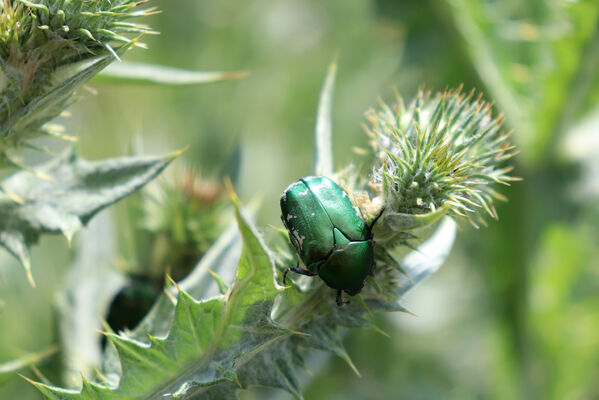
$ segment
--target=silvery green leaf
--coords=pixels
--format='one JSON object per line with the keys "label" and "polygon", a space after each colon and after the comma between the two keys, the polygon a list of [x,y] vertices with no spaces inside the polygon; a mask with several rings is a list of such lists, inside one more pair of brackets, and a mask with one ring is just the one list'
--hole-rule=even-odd
{"label": "silvery green leaf", "polygon": [[331,115],[333,91],[337,69],[337,59],[335,58],[329,66],[327,74],[320,94],[315,127],[315,174],[323,176],[331,176],[333,172],[332,130],[332,117]]}
{"label": "silvery green leaf", "polygon": [[35,364],[44,359],[52,355],[58,350],[58,346],[52,346],[48,348],[39,352],[27,354],[16,359],[0,363],[0,381],[4,375],[6,376],[22,369],[28,366]]}
{"label": "silvery green leaf", "polygon": [[438,271],[449,255],[454,243],[457,232],[457,225],[453,218],[445,216],[441,221],[436,229],[431,236],[418,246],[418,248],[412,251],[405,256],[400,263],[405,272],[405,276],[402,276],[397,288],[397,292],[402,295],[411,289],[422,280]]}
{"label": "silvery green leaf", "polygon": [[144,84],[167,85],[193,85],[210,83],[228,80],[235,80],[245,78],[249,73],[242,71],[231,72],[217,71],[196,71],[153,64],[123,61],[112,64],[98,74],[94,81],[104,83],[127,84]]}
{"label": "silvery green leaf", "polygon": [[132,193],[146,184],[159,174],[179,153],[175,153],[164,156],[126,157],[92,162],[82,159],[73,152],[57,158],[38,168],[38,175],[25,171],[16,172],[2,182],[2,189],[12,195],[0,198],[0,244],[20,260],[26,271],[31,282],[33,282],[30,270],[29,246],[34,244],[42,233],[62,233],[70,241],[74,233],[87,223],[97,212]]}

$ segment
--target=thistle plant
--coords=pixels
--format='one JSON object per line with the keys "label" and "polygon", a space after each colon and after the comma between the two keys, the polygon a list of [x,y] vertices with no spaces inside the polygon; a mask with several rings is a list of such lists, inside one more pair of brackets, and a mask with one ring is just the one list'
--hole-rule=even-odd
{"label": "thistle plant", "polygon": [[[155,13],[155,7],[145,7],[146,0],[0,0],[0,166],[7,177],[0,184],[0,244],[21,262],[32,285],[34,284],[29,249],[43,233],[62,233],[70,244],[73,235],[99,211],[142,187],[158,175],[181,152],[174,152],[162,157],[128,157],[91,163],[79,157],[73,149],[58,157],[45,149],[36,138],[43,136],[53,136],[71,141],[75,138],[65,133],[63,128],[52,121],[72,103],[75,91],[114,61],[133,45],[144,47],[139,41],[140,35],[156,33],[147,26],[132,20]],[[141,74],[147,82],[147,70],[162,84],[193,84],[240,78],[241,74],[207,73],[148,65],[124,66],[113,80],[124,82]],[[34,149],[55,157],[51,161],[33,167],[22,162],[22,149]]]}
{"label": "thistle plant", "polygon": [[69,103],[74,90],[118,57],[119,53],[136,42],[141,34],[154,33],[148,26],[129,21],[131,18],[143,16],[156,12],[154,8],[140,8],[145,1],[133,0],[103,1],[87,0],[38,0],[34,1],[20,0],[1,0],[0,5],[0,91],[2,95],[0,102],[0,155],[5,163],[16,163],[6,151],[21,146],[36,146],[32,139],[41,135],[60,135],[60,129],[44,125],[63,111]]}
{"label": "thistle plant", "polygon": [[89,221],[98,211],[142,187],[164,169],[177,154],[172,154],[165,157],[135,157],[88,163],[72,151],[34,168],[21,163],[18,151],[26,147],[44,151],[35,140],[38,136],[49,135],[72,139],[62,133],[62,128],[49,122],[64,111],[71,101],[75,90],[117,58],[117,54],[136,41],[121,35],[127,32],[136,36],[151,32],[146,26],[128,22],[129,18],[150,14],[154,9],[138,9],[144,1],[100,1],[78,0],[51,1],[1,0],[0,5],[0,143],[0,167],[15,166],[21,169],[0,182],[0,244],[18,259],[25,269],[30,282],[34,286],[29,249],[42,233],[62,233],[70,243],[73,234]]}
{"label": "thistle plant", "polygon": [[[316,129],[316,174],[328,176],[344,187],[369,224],[373,224],[375,265],[361,292],[339,307],[334,291],[317,278],[283,276],[300,261],[287,233],[279,227],[258,230],[232,189],[225,191],[220,184],[204,184],[192,174],[177,179],[175,185],[163,185],[163,196],[155,197],[143,215],[153,257],[139,261],[140,270],[156,282],[170,266],[175,274],[166,278],[167,286],[134,330],[126,322],[122,331],[114,332],[109,324],[89,316],[101,314],[109,320],[112,313],[96,304],[111,304],[100,284],[112,281],[112,300],[125,279],[94,264],[116,258],[116,254],[97,256],[98,243],[82,243],[79,255],[66,288],[57,294],[65,381],[59,385],[31,382],[49,399],[232,398],[241,387],[266,386],[281,388],[302,399],[298,373],[312,349],[321,349],[342,358],[359,374],[342,342],[342,328],[375,327],[370,316],[376,311],[404,311],[400,296],[441,266],[453,245],[456,229],[452,216],[478,221],[482,210],[497,218],[492,199],[501,198],[494,186],[513,180],[503,163],[515,153],[500,129],[501,119],[491,117],[491,107],[478,98],[462,95],[459,90],[433,95],[422,92],[407,107],[400,101],[367,114],[373,151],[372,164],[364,168],[333,171],[330,115],[336,67],[333,63],[322,90]],[[19,149],[37,146],[36,138],[43,135],[66,136],[51,122],[72,102],[74,91],[119,57],[143,35],[154,31],[129,19],[155,13],[143,0],[0,0],[0,92],[0,165],[20,167],[0,183],[0,244],[19,259],[33,285],[29,248],[44,233],[62,233],[68,240],[100,210],[136,191],[154,178],[180,153],[176,152],[162,157],[130,157],[94,162],[85,161],[72,150],[32,169],[19,161]],[[235,211],[235,220],[215,239],[222,227],[227,191]],[[401,260],[396,249],[402,245],[419,247]],[[216,74],[193,83],[237,77]],[[102,353],[99,329],[103,329],[107,347]],[[144,305],[155,295],[153,290],[145,295]],[[99,241],[90,234],[87,240]]]}
{"label": "thistle plant", "polygon": [[375,196],[373,202],[384,208],[385,212],[376,227],[379,241],[392,241],[396,234],[429,223],[431,218],[445,214],[465,218],[475,226],[479,223],[485,224],[481,210],[493,218],[498,219],[493,200],[506,200],[496,189],[496,184],[507,185],[518,178],[508,175],[512,168],[504,163],[515,154],[515,148],[509,142],[509,135],[501,130],[502,116],[493,117],[491,111],[492,105],[483,101],[481,95],[475,97],[473,91],[466,95],[459,89],[447,90],[433,96],[422,89],[407,107],[400,96],[392,106],[382,103],[379,110],[371,110],[367,112],[368,125],[366,129],[377,161],[370,184]]}
{"label": "thistle plant", "polygon": [[[233,190],[228,190],[235,210],[236,224],[226,229],[185,279],[170,285],[135,329],[115,332],[104,326],[108,343],[101,369],[84,377],[79,387],[65,388],[34,382],[41,392],[50,399],[233,398],[240,389],[257,385],[281,388],[302,399],[297,371],[306,367],[305,357],[314,349],[323,350],[342,358],[359,374],[342,342],[342,328],[375,328],[371,316],[376,311],[405,311],[399,302],[402,295],[441,266],[453,245],[456,229],[452,216],[475,214],[473,203],[494,216],[492,202],[494,184],[514,180],[500,164],[514,154],[505,135],[499,132],[499,120],[490,118],[491,109],[478,99],[451,91],[431,97],[421,93],[407,110],[401,104],[368,114],[372,125],[368,130],[373,142],[373,162],[370,176],[362,176],[355,167],[333,172],[330,138],[330,103],[335,73],[333,64],[323,88],[317,126],[317,157],[315,174],[329,176],[343,186],[370,223],[383,211],[374,228],[376,265],[363,290],[341,306],[336,303],[335,292],[316,277],[288,276],[287,285],[282,284],[285,271],[298,263],[298,257],[287,232],[279,227],[257,230]],[[395,250],[401,243],[419,247],[400,260]],[[237,276],[231,281],[225,278],[236,266]],[[434,229],[426,231],[417,229],[431,225]]]}
{"label": "thistle plant", "polygon": [[160,179],[153,186],[130,201],[127,214],[131,216],[129,222],[134,233],[129,254],[125,255],[119,264],[119,269],[127,274],[142,275],[162,286],[166,274],[176,280],[182,279],[188,274],[195,263],[211,246],[231,219],[231,210],[223,182],[215,179],[203,177],[189,168],[177,169],[168,178]]}
{"label": "thistle plant", "polygon": [[169,265],[171,277],[176,280],[184,278],[194,264],[212,245],[226,225],[230,212],[224,184],[215,178],[208,178],[190,169],[178,170],[177,176],[168,180],[164,179],[159,182],[158,189],[155,193],[144,192],[142,226],[152,244],[142,247],[154,249],[150,257],[143,257],[140,263],[146,269],[155,272],[154,277],[162,281],[165,273],[164,267]]}

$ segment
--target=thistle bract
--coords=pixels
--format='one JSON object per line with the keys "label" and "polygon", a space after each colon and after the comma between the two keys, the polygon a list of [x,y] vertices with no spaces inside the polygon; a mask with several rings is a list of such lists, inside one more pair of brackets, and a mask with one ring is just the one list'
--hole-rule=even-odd
{"label": "thistle bract", "polygon": [[[0,0],[0,156],[6,159],[6,150],[20,145],[27,144],[26,140],[48,131],[41,130],[42,125],[62,112],[68,103],[71,94],[77,87],[115,59],[120,48],[133,44],[139,35],[153,32],[146,26],[131,22],[131,18],[151,14],[155,9],[139,9],[144,0]],[[71,69],[66,68],[97,57],[109,57],[108,61],[88,75],[80,76],[81,69]]]}
{"label": "thistle bract", "polygon": [[474,91],[465,96],[458,88],[431,96],[428,92],[420,91],[415,99],[406,106],[400,97],[393,105],[382,104],[380,110],[371,110],[366,114],[370,125],[367,129],[378,163],[373,174],[372,183],[385,209],[385,213],[377,225],[375,235],[389,240],[395,236],[394,232],[410,230],[435,221],[443,214],[466,217],[474,224],[484,221],[478,211],[483,210],[494,218],[498,218],[493,203],[494,199],[504,198],[496,191],[494,183],[507,184],[515,178],[508,175],[512,168],[503,164],[516,153],[508,140],[508,135],[501,131],[502,117],[493,117],[491,111],[492,105],[474,96]]}
{"label": "thistle bract", "polygon": [[215,179],[202,178],[200,174],[191,170],[182,170],[174,178],[161,180],[155,188],[156,192],[146,192],[143,203],[143,212],[139,222],[147,234],[147,238],[153,251],[149,254],[140,253],[135,270],[148,272],[154,280],[162,281],[167,265],[170,269],[169,274],[174,279],[181,279],[186,276],[189,270],[214,242],[226,224],[229,209],[224,185]]}

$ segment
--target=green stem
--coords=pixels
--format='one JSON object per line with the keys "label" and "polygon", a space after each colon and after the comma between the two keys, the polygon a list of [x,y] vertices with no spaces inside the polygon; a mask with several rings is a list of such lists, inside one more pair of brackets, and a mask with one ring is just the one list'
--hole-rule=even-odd
{"label": "green stem", "polygon": [[546,137],[539,150],[542,158],[542,165],[545,165],[556,158],[556,153],[559,143],[558,136],[564,134],[572,125],[580,115],[580,111],[584,109],[585,103],[593,89],[593,81],[597,76],[597,72],[599,69],[599,18],[595,25],[595,30],[588,42],[575,75],[573,77],[561,108],[561,111],[556,120],[551,131]]}

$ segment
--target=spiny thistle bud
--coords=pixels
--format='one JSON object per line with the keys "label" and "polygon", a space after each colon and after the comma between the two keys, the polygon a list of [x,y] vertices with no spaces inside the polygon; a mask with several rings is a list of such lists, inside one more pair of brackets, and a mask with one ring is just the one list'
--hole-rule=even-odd
{"label": "spiny thistle bud", "polygon": [[[0,158],[7,162],[6,150],[28,143],[28,139],[50,131],[42,129],[42,125],[62,112],[67,105],[73,91],[102,68],[118,57],[119,50],[135,43],[137,36],[146,33],[153,33],[147,26],[134,23],[128,19],[153,13],[154,9],[137,9],[147,0],[0,0]],[[82,75],[82,70],[73,67],[82,63],[103,56],[106,61],[86,75]],[[125,34],[133,34],[133,38],[126,37]]]}
{"label": "spiny thistle bud", "polygon": [[379,240],[394,240],[399,233],[432,223],[444,214],[465,217],[476,226],[476,221],[485,222],[477,211],[484,210],[493,218],[498,218],[492,200],[504,198],[494,188],[495,183],[506,184],[517,179],[508,175],[512,168],[501,165],[516,153],[508,141],[508,135],[501,131],[502,117],[493,118],[491,114],[492,105],[481,100],[481,96],[475,97],[473,92],[467,95],[463,94],[460,88],[431,96],[429,92],[420,91],[415,99],[406,107],[401,98],[392,106],[383,103],[379,111],[371,110],[366,114],[370,125],[367,129],[377,161],[371,184],[378,196],[374,201],[384,208],[384,213],[374,230]]}
{"label": "spiny thistle bud", "polygon": [[170,274],[173,279],[180,279],[184,277],[216,239],[229,218],[228,200],[224,184],[217,180],[203,177],[197,172],[187,169],[179,173],[177,178],[172,181],[163,180],[157,188],[159,192],[152,195],[148,194],[144,203],[143,224],[145,229],[150,235],[153,241],[151,245],[153,251],[149,260],[142,260],[141,265],[151,270],[159,278],[163,277],[167,266],[171,268]]}

